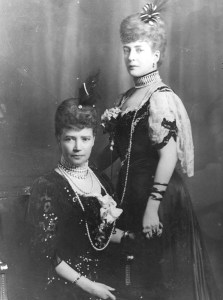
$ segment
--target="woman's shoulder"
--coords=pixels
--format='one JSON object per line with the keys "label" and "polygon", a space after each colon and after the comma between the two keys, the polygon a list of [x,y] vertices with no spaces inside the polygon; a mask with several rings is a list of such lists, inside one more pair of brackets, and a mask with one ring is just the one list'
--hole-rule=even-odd
{"label": "woman's shoulder", "polygon": [[168,109],[175,110],[176,107],[178,102],[181,102],[180,98],[179,98],[173,90],[169,87],[165,85],[163,85],[155,91],[154,92],[151,97],[150,102],[150,109],[156,111],[164,110]]}
{"label": "woman's shoulder", "polygon": [[61,182],[62,178],[55,170],[52,170],[36,178],[33,182],[32,186],[32,190],[36,189],[57,188],[61,185],[58,184]]}

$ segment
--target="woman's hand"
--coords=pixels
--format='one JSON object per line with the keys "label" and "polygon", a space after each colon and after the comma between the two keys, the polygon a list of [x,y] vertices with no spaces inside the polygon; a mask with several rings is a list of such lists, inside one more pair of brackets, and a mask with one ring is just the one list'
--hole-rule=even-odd
{"label": "woman's hand", "polygon": [[83,289],[85,291],[94,296],[98,297],[102,299],[107,299],[116,300],[116,298],[111,292],[111,291],[115,291],[115,289],[102,283],[94,282],[84,277],[82,277],[77,281],[76,285]]}
{"label": "woman's hand", "polygon": [[149,199],[143,218],[143,224],[142,222],[143,228],[143,232],[148,239],[152,238],[154,234],[158,236],[159,236],[162,234],[162,230],[163,226],[161,222],[160,223],[158,213],[159,203],[160,205],[159,201]]}

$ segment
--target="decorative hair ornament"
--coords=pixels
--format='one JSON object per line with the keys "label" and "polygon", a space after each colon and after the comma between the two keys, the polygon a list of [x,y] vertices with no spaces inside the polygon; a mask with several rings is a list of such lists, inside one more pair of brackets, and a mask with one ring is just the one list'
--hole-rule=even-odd
{"label": "decorative hair ornament", "polygon": [[147,3],[143,8],[143,10],[140,15],[140,19],[145,23],[148,23],[153,26],[156,25],[154,24],[159,22],[160,16],[161,11],[165,11],[167,9],[168,3],[169,0],[155,0],[154,3]]}
{"label": "decorative hair ornament", "polygon": [[99,78],[100,71],[97,71],[97,73],[93,75],[90,75],[86,80],[81,86],[79,89],[79,103],[78,108],[82,110],[83,106],[90,106],[95,107],[95,104],[99,96],[96,91],[96,88]]}
{"label": "decorative hair ornament", "polygon": [[143,11],[140,15],[140,19],[145,23],[149,23],[150,25],[154,25],[154,23],[158,23],[158,21],[160,18],[160,12],[156,10],[158,10],[158,9],[157,5],[155,5],[152,3],[148,3],[143,7]]}

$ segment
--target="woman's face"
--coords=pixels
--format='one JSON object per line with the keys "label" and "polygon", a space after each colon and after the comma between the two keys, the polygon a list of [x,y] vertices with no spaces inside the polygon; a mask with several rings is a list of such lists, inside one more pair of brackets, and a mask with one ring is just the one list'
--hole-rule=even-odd
{"label": "woman's face", "polygon": [[63,131],[59,139],[61,150],[64,157],[67,162],[74,166],[81,167],[87,162],[91,154],[92,148],[94,144],[95,139],[92,128],[86,128],[80,129],[75,127],[71,129],[63,129]]}
{"label": "woman's face", "polygon": [[157,63],[160,57],[160,53],[157,49],[157,51],[153,51],[151,47],[151,43],[150,43],[146,41],[142,41],[138,40],[139,41],[128,43],[123,45],[125,63],[128,71],[131,76],[135,77],[139,77],[149,73],[150,72],[154,71],[157,67]]}

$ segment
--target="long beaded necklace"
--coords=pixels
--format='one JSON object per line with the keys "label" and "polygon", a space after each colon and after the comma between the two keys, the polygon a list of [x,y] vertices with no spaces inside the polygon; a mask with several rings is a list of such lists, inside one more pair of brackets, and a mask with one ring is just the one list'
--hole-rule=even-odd
{"label": "long beaded necklace", "polygon": [[132,140],[135,126],[134,122],[135,123],[136,116],[138,112],[138,111],[141,106],[140,105],[136,111],[135,111],[131,125],[130,136],[129,145],[127,151],[127,164],[125,180],[124,185],[122,196],[121,198],[120,205],[124,204],[123,203],[126,191],[128,178],[130,162],[131,151],[132,147]]}
{"label": "long beaded necklace", "polygon": [[[146,93],[141,102],[135,111],[133,117],[131,125],[130,133],[129,144],[126,155],[127,165],[126,169],[126,173],[123,191],[122,196],[120,201],[120,205],[124,204],[123,203],[126,192],[127,186],[128,177],[129,173],[130,161],[131,152],[132,148],[132,144],[133,134],[135,129],[136,123],[136,117],[139,110],[145,102],[145,99],[147,99],[146,101],[150,98],[156,88],[156,86],[155,84],[153,89],[150,88]],[[161,82],[160,77],[158,71],[154,72],[153,80],[146,85],[149,85],[155,81],[159,86],[159,82]],[[122,106],[127,99],[126,97],[122,102],[121,105]],[[124,163],[125,162],[122,162],[122,166]],[[144,75],[146,76],[150,75],[149,73],[148,75]]]}
{"label": "long beaded necklace", "polygon": [[[91,237],[89,227],[86,219],[85,221],[85,225],[89,241],[94,250],[98,251],[102,251],[107,247],[110,242],[111,237],[113,233],[115,226],[115,221],[113,224],[113,228],[112,226],[111,232],[109,236],[107,241],[103,247],[101,248],[96,247],[93,242]],[[93,179],[92,176],[94,176],[94,177],[99,184],[100,186],[104,191],[106,195],[108,195],[107,191],[103,185],[102,185],[100,181],[91,169],[89,167],[89,172],[91,175],[92,181],[93,183]],[[85,209],[83,203],[82,203],[78,193],[74,188],[73,190],[80,206],[83,212],[84,213],[85,213]],[[58,166],[59,170],[62,171],[62,175],[68,180],[69,177],[67,175],[65,171]],[[86,194],[86,193],[87,192],[83,193]]]}

